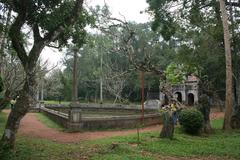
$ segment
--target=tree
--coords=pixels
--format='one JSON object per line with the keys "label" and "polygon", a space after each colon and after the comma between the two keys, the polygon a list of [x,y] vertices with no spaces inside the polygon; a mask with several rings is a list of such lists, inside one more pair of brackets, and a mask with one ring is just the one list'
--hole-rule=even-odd
{"label": "tree", "polygon": [[[148,10],[154,17],[154,21],[152,25],[152,28],[159,33],[167,40],[175,38],[178,38],[177,32],[181,31],[185,32],[184,39],[181,39],[180,46],[185,46],[188,50],[189,53],[198,53],[193,56],[208,54],[216,46],[216,49],[221,52],[214,50],[217,54],[224,53],[224,46],[225,48],[225,57],[226,69],[221,68],[221,63],[216,63],[216,66],[212,61],[210,65],[205,69],[201,70],[209,73],[205,76],[208,76],[216,90],[221,91],[221,86],[225,86],[223,85],[226,84],[225,94],[226,108],[224,124],[224,128],[230,128],[230,119],[232,112],[233,103],[232,74],[231,54],[230,41],[236,44],[237,35],[239,35],[239,31],[237,31],[236,26],[240,24],[237,19],[239,18],[239,1],[221,1],[223,0],[217,1],[192,1],[184,0],[176,2],[173,0],[166,0],[162,1],[158,0],[147,0],[150,5]],[[236,35],[230,39],[228,25],[227,15],[228,9],[231,15],[231,19],[232,35]],[[206,41],[205,42],[205,48],[204,43],[199,37],[195,38],[195,36],[200,35],[204,35],[201,33],[204,33]],[[236,53],[234,60],[237,65],[239,57]],[[226,76],[226,79],[223,81],[216,77],[223,77]],[[217,68],[220,72],[216,73],[213,68]],[[209,63],[209,59],[205,58],[204,61]],[[178,11],[180,11],[178,15],[172,13]],[[218,58],[217,56],[214,56],[214,62]],[[236,70],[238,70],[235,64],[235,73],[237,73]],[[190,37],[188,42],[184,41]],[[234,77],[238,78],[239,73]],[[199,53],[200,49],[204,52]],[[220,57],[222,62],[223,56]],[[236,9],[232,9],[234,6]],[[206,56],[210,58],[210,55]],[[199,48],[199,43],[201,45]],[[224,6],[228,6],[227,8]]]}
{"label": "tree", "polygon": [[[0,42],[0,76],[2,76],[3,80],[3,85],[5,89],[4,90],[0,99],[0,111],[5,108],[7,107],[7,106],[10,102],[12,94],[10,87],[10,85],[6,87],[6,83],[12,82],[12,77],[14,77],[14,75],[12,71],[17,71],[11,67],[13,66],[8,64],[8,58],[6,53],[7,49],[9,52],[7,45],[8,47],[7,43],[9,40],[8,34],[9,26],[11,18],[12,11],[11,8],[9,8],[5,7],[6,8],[3,8],[0,14],[1,19],[0,22],[0,35],[1,33]],[[7,73],[8,76],[6,77],[4,73]],[[3,7],[1,4],[0,3],[0,7]],[[7,67],[11,66],[10,67],[10,68]]]}
{"label": "tree", "polygon": [[59,69],[53,69],[47,76],[46,75],[44,80],[45,88],[44,92],[45,94],[45,99],[55,100],[59,100],[61,97],[63,101],[64,94],[66,91],[66,89],[64,93],[64,86],[61,80],[63,75],[62,76],[62,71]]}
{"label": "tree", "polygon": [[[153,65],[152,62],[156,62],[150,60],[154,58],[151,54],[148,49],[150,49],[152,45],[156,42],[158,42],[158,37],[154,36],[148,36],[150,35],[154,35],[153,32],[147,32],[151,30],[150,29],[148,25],[149,24],[142,24],[137,25],[134,23],[128,23],[127,21],[112,17],[110,12],[109,11],[107,6],[104,8],[107,8],[100,13],[99,12],[97,20],[98,28],[101,32],[112,38],[113,44],[112,50],[117,53],[121,54],[124,56],[126,56],[131,66],[132,66],[137,70],[148,72],[148,71],[153,72],[162,76],[163,74],[163,70],[158,67],[157,65]],[[135,30],[137,33],[140,29],[141,34],[136,34]],[[144,34],[145,32],[150,33],[152,34]],[[93,12],[94,15],[97,12]],[[147,38],[146,40],[143,38]]]}
{"label": "tree", "polygon": [[199,98],[199,103],[197,107],[198,110],[202,113],[204,121],[203,122],[203,132],[208,134],[212,132],[212,128],[210,122],[210,105],[208,96],[206,94],[202,94]]}
{"label": "tree", "polygon": [[[12,9],[16,13],[12,18],[14,19],[12,24],[10,24],[9,36],[13,47],[23,67],[25,74],[25,81],[23,87],[19,93],[19,97],[13,110],[10,112],[2,138],[1,142],[6,149],[15,149],[15,144],[16,134],[19,127],[20,121],[34,103],[35,99],[36,77],[36,67],[38,59],[44,47],[48,46],[52,46],[57,43],[59,45],[53,47],[61,47],[67,44],[68,39],[72,39],[72,42],[77,43],[81,43],[85,33],[84,27],[91,19],[83,8],[83,0],[70,1],[66,0],[46,1],[42,0],[38,1],[33,1],[25,0],[15,1],[1,0],[0,4]],[[24,29],[25,25],[32,33],[33,44],[28,53],[27,51],[29,47],[24,45],[25,39]]]}
{"label": "tree", "polygon": [[[15,58],[11,56],[5,56],[3,63],[4,69],[2,70],[3,80],[4,87],[3,96],[0,100],[0,111],[7,107],[10,103],[10,100],[16,97],[19,91],[22,89],[24,81],[24,72],[22,67],[19,61],[16,60],[16,56]],[[10,59],[11,57],[11,61]]]}
{"label": "tree", "polygon": [[13,9],[9,8],[5,7],[7,8],[3,9],[0,15],[1,16],[0,27],[0,32],[2,36],[1,35],[0,42],[0,75],[3,76],[3,72],[4,66],[3,67],[4,62],[5,52],[6,44],[9,39],[8,34],[9,26],[11,18],[12,10]]}
{"label": "tree", "polygon": [[118,101],[116,100],[123,101],[122,94],[124,88],[126,84],[126,79],[128,71],[128,70],[123,71],[123,66],[119,65],[115,60],[115,63],[110,62],[110,63],[105,61],[104,64],[104,72],[102,73],[103,75],[104,85],[104,89],[111,95],[115,96],[114,104],[115,103]]}
{"label": "tree", "polygon": [[231,47],[230,42],[230,36],[228,22],[227,13],[226,9],[225,2],[224,0],[219,0],[221,13],[222,17],[223,28],[224,32],[224,44],[225,48],[226,66],[226,86],[225,111],[223,129],[226,130],[230,130],[231,128],[231,119],[233,107],[233,92],[232,67]]}

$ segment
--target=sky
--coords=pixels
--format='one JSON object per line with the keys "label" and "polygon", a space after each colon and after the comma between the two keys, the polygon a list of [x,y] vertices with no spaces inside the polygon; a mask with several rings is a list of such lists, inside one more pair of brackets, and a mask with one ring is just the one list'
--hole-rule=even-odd
{"label": "sky", "polygon": [[[151,19],[150,18],[146,13],[142,13],[142,15],[140,12],[145,10],[148,6],[148,5],[145,0],[86,0],[86,3],[91,6],[93,6],[100,5],[100,6],[104,5],[104,1],[105,1],[107,5],[108,5],[111,12],[113,14],[112,17],[116,17],[122,19],[123,19],[123,15],[127,21],[134,21],[138,23],[142,23],[147,22]],[[52,66],[58,65],[61,66],[61,60],[63,57],[63,53],[60,52],[56,49],[45,47],[41,55],[41,57],[43,60],[44,61],[48,61],[49,65]]]}

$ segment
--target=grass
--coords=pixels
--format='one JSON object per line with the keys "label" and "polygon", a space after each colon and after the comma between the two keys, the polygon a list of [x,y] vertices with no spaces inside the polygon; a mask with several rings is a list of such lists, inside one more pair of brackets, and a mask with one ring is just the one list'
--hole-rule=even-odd
{"label": "grass", "polygon": [[[45,104],[59,104],[59,101],[50,100],[48,101],[44,101]],[[69,105],[71,103],[68,101],[61,101],[61,104],[64,105]]]}
{"label": "grass", "polygon": [[[131,144],[136,144],[136,136],[120,137],[111,138],[99,140],[95,143],[100,143],[101,145],[106,144],[110,145],[111,143],[115,143],[120,144],[120,148],[124,145],[128,156],[136,153],[146,158],[142,153],[146,155],[150,155],[151,159],[158,159],[158,156],[169,157],[167,156],[176,157],[205,157],[210,156],[222,157],[226,159],[233,158],[240,159],[240,151],[239,153],[240,145],[240,131],[228,132],[224,133],[220,128],[216,129],[214,134],[207,136],[200,136],[202,137],[188,135],[181,133],[181,129],[177,129],[174,136],[174,140],[162,139],[158,138],[160,132],[156,132],[142,133],[141,136],[141,141],[140,145],[137,145],[133,150],[132,148],[128,149]],[[108,150],[109,151],[103,154],[98,154],[94,156],[98,159],[97,157],[105,157],[107,160],[109,156],[111,157],[113,153],[117,156],[121,156],[122,154],[121,152]],[[218,126],[221,122],[222,125],[222,120],[215,120],[213,123],[214,127]],[[120,159],[125,159],[124,157]]]}
{"label": "grass", "polygon": [[52,128],[60,131],[64,131],[64,127],[61,126],[53,121],[42,113],[36,113],[36,115],[39,121],[40,121],[44,124],[48,126],[50,128]]}
{"label": "grass", "polygon": [[7,115],[5,113],[1,112],[0,113],[0,136],[1,134],[2,133],[5,126],[6,121],[7,119]]}
{"label": "grass", "polygon": [[[174,140],[158,139],[159,132],[140,133],[140,144],[137,144],[137,134],[127,136],[123,136],[87,141],[79,142],[75,144],[63,144],[43,139],[26,137],[18,135],[17,138],[17,150],[15,160],[35,159],[42,160],[46,159],[50,160],[54,159],[59,160],[91,159],[96,160],[146,160],[169,159],[173,157],[177,158],[182,157],[200,157],[205,157],[209,156],[214,157],[222,157],[218,159],[240,159],[240,131],[224,132],[221,130],[223,119],[213,120],[212,124],[215,129],[215,134],[200,136],[194,136],[183,134],[178,127],[174,135],[175,139]],[[0,112],[0,133],[2,133],[4,125],[6,121],[6,115]]]}

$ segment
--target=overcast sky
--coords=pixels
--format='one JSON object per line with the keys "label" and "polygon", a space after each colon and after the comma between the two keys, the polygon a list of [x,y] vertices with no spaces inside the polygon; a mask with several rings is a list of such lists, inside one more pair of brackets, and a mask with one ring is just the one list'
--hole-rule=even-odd
{"label": "overcast sky", "polygon": [[[146,9],[148,5],[146,2],[146,0],[105,0],[105,1],[109,7],[111,12],[113,15],[113,17],[122,18],[121,14],[122,15],[126,18],[127,21],[134,21],[138,23],[143,23],[149,21],[149,17],[146,13],[140,14],[140,12],[145,10]],[[59,52],[55,49],[51,49],[46,47],[45,48],[41,56],[44,61],[47,60],[51,65],[60,64],[63,54]],[[93,6],[99,5],[103,5],[104,4],[104,0],[87,0],[87,4]]]}

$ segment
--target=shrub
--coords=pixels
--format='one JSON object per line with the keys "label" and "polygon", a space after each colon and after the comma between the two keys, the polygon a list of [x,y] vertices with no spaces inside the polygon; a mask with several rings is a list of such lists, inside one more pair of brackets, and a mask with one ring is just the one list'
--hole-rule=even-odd
{"label": "shrub", "polygon": [[185,109],[181,111],[179,115],[179,122],[180,124],[183,128],[185,132],[190,134],[194,134],[194,135],[199,133],[200,130],[203,126],[203,122],[204,120],[203,116],[200,111],[199,111],[195,109]]}

